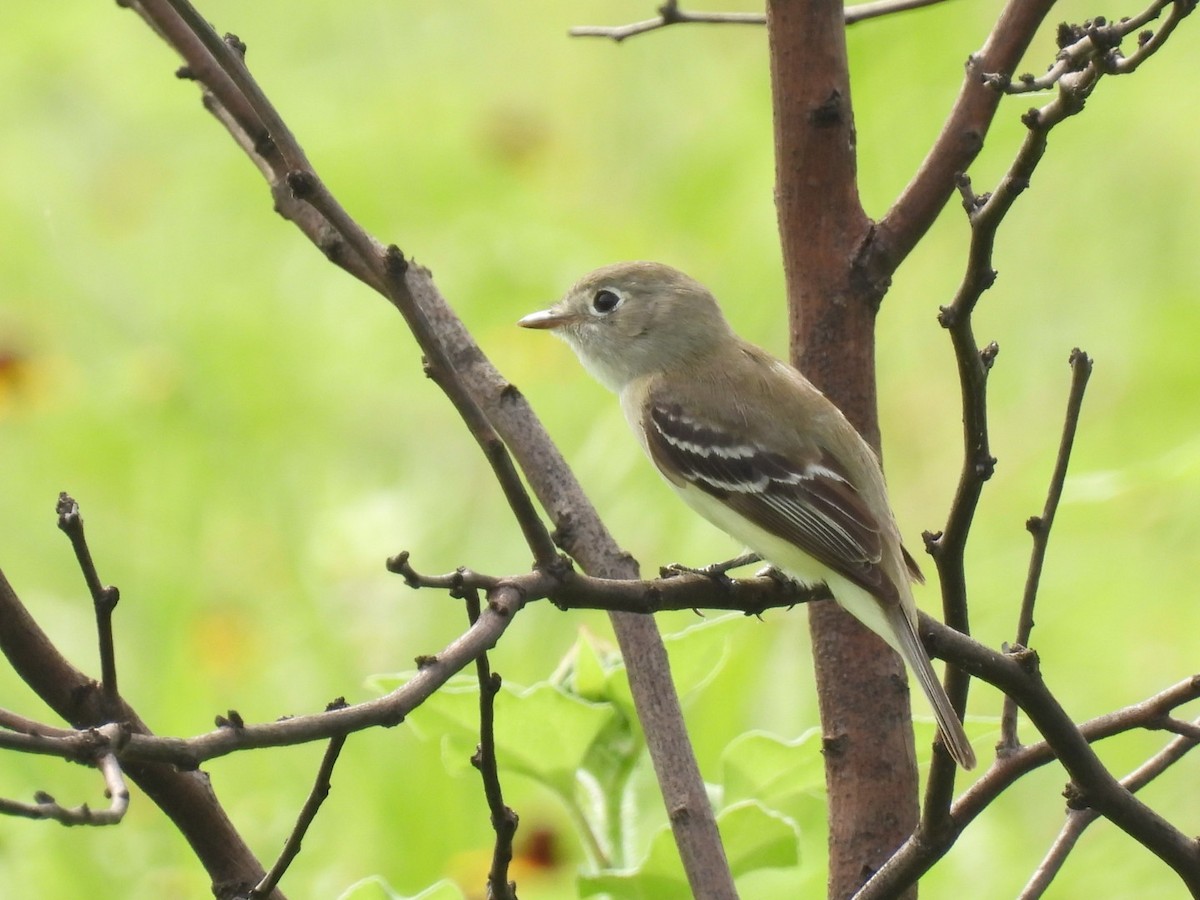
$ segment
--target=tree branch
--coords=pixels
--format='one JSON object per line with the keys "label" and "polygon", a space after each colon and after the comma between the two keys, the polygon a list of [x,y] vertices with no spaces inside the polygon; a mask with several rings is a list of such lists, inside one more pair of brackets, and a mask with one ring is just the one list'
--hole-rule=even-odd
{"label": "tree branch", "polygon": [[[475,659],[480,692],[480,742],[471,762],[481,774],[492,826],[496,836],[487,881],[487,895],[490,900],[516,900],[516,883],[509,881],[508,874],[513,855],[513,840],[518,827],[519,817],[504,801],[496,754],[494,722],[494,700],[501,688],[502,681],[499,674],[491,672],[487,654],[483,653]],[[465,592],[469,621],[473,625],[480,615],[479,592],[473,588]]]}
{"label": "tree branch", "polygon": [[[655,31],[671,25],[682,24],[732,24],[761,26],[766,24],[765,14],[732,12],[694,13],[679,9],[678,0],[668,0],[658,8],[656,17],[619,26],[577,26],[569,29],[569,35],[575,37],[598,37],[607,38],[619,43],[629,38]],[[946,0],[875,0],[844,8],[844,23],[848,25],[888,15],[942,3]]]}
{"label": "tree branch", "polygon": [[[1072,379],[1059,449],[1042,514],[1029,519],[1025,525],[1033,537],[1034,544],[1023,594],[1014,647],[1028,647],[1034,623],[1033,613],[1047,550],[1049,537],[1065,481],[1085,390],[1092,368],[1092,360],[1076,347],[1069,357]],[[1018,746],[1016,705],[1006,696],[1001,719],[1001,739],[998,751],[1002,754]]]}
{"label": "tree branch", "polygon": [[[970,675],[982,678],[1012,696],[1050,746],[1071,777],[1070,795],[1073,805],[1092,807],[1160,858],[1177,873],[1186,887],[1195,894],[1200,891],[1200,847],[1195,840],[1181,832],[1126,790],[1102,764],[1082,733],[1046,686],[1040,675],[1036,654],[1028,650],[1007,655],[979,653],[979,645],[950,628],[938,627],[927,638]],[[869,895],[875,897],[892,896],[886,892]]]}
{"label": "tree branch", "polygon": [[[862,889],[854,900],[884,900],[906,886],[914,883],[937,862],[972,821],[1021,777],[1056,760],[1056,750],[1046,740],[1035,744],[1019,747],[999,758],[953,805],[947,818],[950,828],[934,833],[928,831],[915,833]],[[1137,729],[1162,729],[1170,710],[1200,697],[1200,676],[1193,676],[1144,701],[1078,725],[1078,733],[1090,743]],[[1036,659],[1027,651],[1011,656],[1017,660]],[[1164,753],[1176,748],[1178,742],[1172,742]],[[934,625],[935,632],[942,634],[941,629]],[[1133,783],[1122,785],[1134,789]]]}
{"label": "tree branch", "polygon": [[[518,477],[496,462],[514,452],[532,489],[556,525],[557,543],[596,575],[636,578],[637,564],[615,544],[523,397],[494,369],[434,287],[428,271],[404,262],[399,250],[386,250],[328,202],[328,193],[308,164],[299,165],[305,158],[287,129],[272,130],[264,124],[276,118],[257,88],[244,92],[238,86],[251,80],[239,57],[217,47],[207,26],[183,0],[144,0],[130,5],[185,58],[184,74],[200,81],[208,92],[206,104],[266,176],[279,212],[292,221],[334,262],[384,295],[403,313],[435,376],[463,418],[474,417],[475,406],[508,448],[503,454],[492,444],[483,448],[510,500],[524,493]],[[692,890],[705,897],[730,898],[735,895],[715,821],[684,725],[661,638],[651,619],[613,615],[613,627],[628,666],[632,692]],[[519,511],[517,517],[527,536],[534,527],[531,515]],[[545,542],[538,540],[533,548],[540,563],[548,562]],[[472,433],[484,434],[482,423]]]}
{"label": "tree branch", "polygon": [[983,77],[983,73],[1013,72],[1027,49],[1041,23],[1054,5],[1054,0],[1009,0],[980,51],[969,58],[960,92],[938,136],[914,177],[878,223],[861,261],[865,275],[875,282],[886,282],[928,229],[954,192],[960,175],[966,171],[981,149],[1000,102],[1001,92]]}
{"label": "tree branch", "polygon": [[[1061,48],[1056,60],[1043,76],[1023,75],[1015,81],[1001,82],[1006,93],[1015,94],[1047,90],[1057,85],[1068,75],[1094,67],[1103,74],[1129,74],[1160,48],[1179,22],[1195,8],[1195,0],[1154,0],[1147,8],[1137,15],[1111,23],[1102,18],[1089,21],[1080,26],[1061,26],[1059,36]],[[1139,35],[1138,46],[1128,57],[1121,52],[1120,45],[1124,39],[1159,17],[1167,6],[1171,9],[1157,33],[1147,31]]]}
{"label": "tree branch", "polygon": [[[51,819],[66,825],[103,826],[117,824],[123,820],[129,804],[130,797],[117,756],[113,749],[122,744],[122,729],[116,725],[106,725],[84,734],[86,744],[93,748],[87,761],[101,772],[105,785],[105,796],[111,801],[107,810],[94,811],[86,803],[72,809],[61,806],[47,792],[37,791],[33,805],[0,798],[0,814],[36,819]],[[51,744],[58,744],[61,750],[75,733],[68,732],[61,736],[45,738],[36,749],[18,744],[8,744],[10,748],[33,752],[47,753]],[[0,733],[0,737],[32,737],[27,735],[9,735]],[[73,749],[66,758],[80,759]]]}
{"label": "tree branch", "polygon": [[[223,811],[206,776],[196,771],[182,771],[175,766],[120,759],[125,773],[167,815],[189,843],[213,881],[214,895],[221,900],[238,896],[260,881],[264,871]],[[149,730],[129,705],[119,700],[115,712],[94,681],[70,665],[31,617],[0,570],[0,648],[19,677],[60,716],[78,730],[109,724],[115,714],[124,725],[124,730],[149,735]],[[283,900],[283,894],[277,890],[271,896],[272,900]]]}
{"label": "tree branch", "polygon": [[58,514],[58,527],[68,536],[92,598],[96,618],[102,676],[101,691],[107,703],[114,708],[119,700],[112,623],[112,616],[119,599],[119,590],[112,586],[104,586],[101,582],[89,549],[84,530],[83,521],[77,502],[64,492],[60,494],[56,510]]}
{"label": "tree branch", "polygon": [[678,0],[667,0],[658,9],[658,15],[653,18],[620,26],[577,26],[569,29],[569,35],[575,37],[605,37],[618,43],[629,38],[648,33],[674,24],[733,24],[761,26],[765,24],[765,15],[758,13],[692,13],[678,9]]}
{"label": "tree branch", "polygon": [[[297,820],[278,858],[260,882],[248,893],[248,900],[259,900],[269,897],[300,851],[304,837],[330,792],[332,774],[346,740],[346,736],[338,736],[331,739],[325,752],[312,788],[298,816]],[[347,704],[343,698],[339,698],[326,707],[326,711],[343,707]]]}
{"label": "tree branch", "polygon": [[[1044,895],[1084,831],[1100,817],[1096,810],[1072,808],[1067,811],[1067,819],[1058,837],[1029,882],[1019,896],[1019,900],[1034,900]],[[1121,785],[1132,793],[1136,793],[1180,760],[1200,742],[1200,734],[1179,737],[1133,772],[1121,780]],[[1189,724],[1200,726],[1200,719]]]}

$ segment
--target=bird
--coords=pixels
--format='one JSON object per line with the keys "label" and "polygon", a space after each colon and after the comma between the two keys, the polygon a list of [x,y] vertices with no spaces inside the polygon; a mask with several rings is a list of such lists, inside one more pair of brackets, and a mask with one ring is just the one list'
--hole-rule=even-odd
{"label": "bird", "polygon": [[961,768],[972,769],[976,761],[972,747],[919,639],[911,581],[923,581],[918,565],[903,546],[875,451],[831,401],[792,366],[735,334],[710,291],[680,270],[657,262],[637,261],[607,265],[580,278],[555,305],[519,319],[518,326],[547,330],[566,341],[587,371],[618,396],[626,419],[658,472],[689,507],[786,575],[808,585],[824,581],[835,600],[900,654],[931,704],[945,749]]}

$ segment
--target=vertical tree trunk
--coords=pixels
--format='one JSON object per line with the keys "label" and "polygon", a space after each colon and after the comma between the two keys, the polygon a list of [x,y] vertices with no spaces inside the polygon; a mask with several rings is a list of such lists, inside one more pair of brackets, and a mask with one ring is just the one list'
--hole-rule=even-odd
{"label": "vertical tree trunk", "polygon": [[[790,310],[790,341],[793,362],[843,410],[869,441],[879,447],[873,355],[875,311],[885,285],[873,285],[858,266],[858,255],[873,226],[861,207],[856,186],[855,131],[851,104],[842,3],[831,0],[768,0],[768,24],[774,106],[777,169],[776,198]],[[903,663],[885,644],[834,604],[824,603],[808,607],[823,731],[829,804],[830,848],[829,897],[848,897],[914,829],[917,819],[917,781],[910,713]]]}

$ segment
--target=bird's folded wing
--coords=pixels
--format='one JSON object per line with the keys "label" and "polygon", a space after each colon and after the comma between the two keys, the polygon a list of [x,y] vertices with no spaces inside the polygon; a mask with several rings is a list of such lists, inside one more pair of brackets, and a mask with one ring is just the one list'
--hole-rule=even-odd
{"label": "bird's folded wing", "polygon": [[878,587],[882,541],[878,522],[841,467],[829,454],[817,451],[791,456],[758,446],[730,430],[696,418],[676,404],[650,402],[646,407],[643,425],[650,454],[660,470],[673,482],[690,484],[718,498],[760,528],[799,547],[811,557],[869,590]]}

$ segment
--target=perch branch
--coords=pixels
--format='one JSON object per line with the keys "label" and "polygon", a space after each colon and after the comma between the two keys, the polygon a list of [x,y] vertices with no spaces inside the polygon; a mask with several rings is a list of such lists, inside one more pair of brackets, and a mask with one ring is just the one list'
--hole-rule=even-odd
{"label": "perch branch", "polygon": [[747,615],[758,615],[771,608],[788,608],[801,603],[832,598],[824,583],[809,587],[775,575],[762,575],[747,579],[732,579],[720,574],[713,575],[667,570],[661,579],[638,581],[599,578],[576,572],[567,564],[513,576],[490,576],[462,567],[449,574],[431,575],[416,572],[405,550],[388,561],[389,569],[402,576],[410,587],[446,590],[456,598],[471,590],[494,591],[505,586],[517,591],[527,600],[548,599],[560,609],[596,609],[642,615],[701,608],[742,612]]}
{"label": "perch branch", "polygon": [[[437,290],[427,269],[406,264],[398,250],[377,251],[379,243],[362,236],[356,224],[329,220],[317,206],[327,194],[309,167],[289,166],[286,159],[303,160],[298,148],[282,155],[277,144],[292,140],[290,134],[267,131],[252,98],[245,96],[225,69],[242,70],[241,60],[216,47],[206,25],[195,16],[185,22],[176,11],[190,9],[183,0],[144,0],[130,4],[185,60],[181,75],[199,80],[205,91],[205,104],[264,174],[281,215],[294,222],[330,260],[387,297],[405,316],[439,383],[454,384],[464,397],[463,405],[451,397],[461,414],[467,400],[477,405],[506,447],[517,459],[534,493],[555,522],[557,543],[592,573],[615,578],[636,578],[638,565],[616,545],[523,396],[495,370]],[[649,618],[612,614],[613,628],[628,666],[632,692],[667,809],[672,810],[671,823],[692,889],[707,898],[731,898],[735,895],[719,834],[671,682],[667,656],[655,624]],[[523,489],[516,477],[501,471],[498,475],[510,498]],[[533,553],[541,565],[549,562],[549,545],[538,536]],[[541,525],[522,512],[517,517],[528,538]],[[502,448],[484,448],[490,461],[500,457]],[[316,203],[296,196],[297,187]]]}

